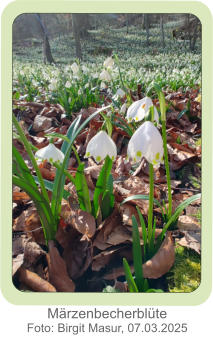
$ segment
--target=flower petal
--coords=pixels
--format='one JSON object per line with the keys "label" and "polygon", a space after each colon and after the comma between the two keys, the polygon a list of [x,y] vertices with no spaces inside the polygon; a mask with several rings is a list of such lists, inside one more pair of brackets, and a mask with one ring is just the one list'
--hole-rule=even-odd
{"label": "flower petal", "polygon": [[[146,116],[148,116],[150,111],[150,107],[154,105],[153,104],[151,98],[147,97],[144,97],[143,99],[133,102],[129,108],[128,107],[127,116],[127,120],[130,122],[134,120],[136,122],[143,120]],[[159,118],[158,113],[156,108],[154,106],[154,119],[157,123],[159,122]]]}
{"label": "flower petal", "polygon": [[50,162],[53,161],[53,162],[57,162],[58,161],[62,163],[64,158],[64,154],[58,149],[56,148],[54,144],[50,143],[50,144],[43,148],[39,150],[35,153],[35,156],[39,161],[46,160]]}
{"label": "flower petal", "polygon": [[87,146],[85,157],[89,158],[87,157],[93,156],[97,163],[98,163],[104,159],[107,155],[113,160],[114,160],[117,155],[117,149],[115,144],[113,140],[109,137],[105,131],[101,131],[95,135],[89,142]]}
{"label": "flower petal", "polygon": [[160,133],[151,121],[146,121],[139,127],[133,135],[129,142],[127,150],[127,154],[129,158],[136,162],[140,161],[143,155],[147,160],[147,161],[155,166],[159,166],[162,161],[164,152],[163,147],[163,141]]}

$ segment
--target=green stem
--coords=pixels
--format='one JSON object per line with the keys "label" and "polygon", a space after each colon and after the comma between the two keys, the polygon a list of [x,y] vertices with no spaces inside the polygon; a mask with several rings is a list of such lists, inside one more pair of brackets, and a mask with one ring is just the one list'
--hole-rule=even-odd
{"label": "green stem", "polygon": [[81,162],[81,161],[78,154],[76,149],[75,149],[74,145],[72,145],[72,149],[76,157],[77,161],[80,166]]}
{"label": "green stem", "polygon": [[172,213],[172,198],[171,183],[169,166],[168,155],[167,144],[166,127],[166,122],[164,119],[162,122],[162,134],[163,142],[164,154],[164,158],[166,173],[167,182],[168,190],[168,200],[169,204],[168,209],[168,219],[171,217]]}
{"label": "green stem", "polygon": [[148,246],[150,246],[151,242],[152,233],[152,229],[153,211],[154,193],[154,172],[153,165],[151,164],[149,164],[149,183],[150,187],[149,196],[149,203],[148,220]]}

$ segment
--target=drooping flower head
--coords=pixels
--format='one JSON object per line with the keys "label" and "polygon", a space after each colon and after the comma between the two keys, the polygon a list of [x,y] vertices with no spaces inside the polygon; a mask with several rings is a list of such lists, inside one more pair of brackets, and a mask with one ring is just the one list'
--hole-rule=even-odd
{"label": "drooping flower head", "polygon": [[103,65],[105,68],[112,68],[114,64],[114,61],[112,57],[108,57],[104,62]]}
{"label": "drooping flower head", "polygon": [[[150,111],[150,109],[153,105],[151,98],[147,97],[144,97],[143,99],[133,102],[128,109],[127,114],[127,119],[129,122],[133,121],[137,122],[142,120],[149,115]],[[159,122],[159,116],[156,108],[154,105],[154,121]]]}
{"label": "drooping flower head", "polygon": [[72,71],[74,75],[77,75],[80,70],[80,69],[77,63],[75,61],[71,66]]}
{"label": "drooping flower head", "polygon": [[98,163],[104,159],[107,155],[113,160],[116,158],[117,154],[117,149],[115,143],[105,131],[101,131],[95,135],[89,142],[87,146],[85,157],[89,157],[93,156],[96,162]]}
{"label": "drooping flower head", "polygon": [[100,73],[99,78],[100,80],[105,81],[111,81],[111,77],[108,71],[106,70],[104,70]]}
{"label": "drooping flower head", "polygon": [[44,160],[46,160],[51,163],[52,162],[58,162],[62,163],[64,159],[64,154],[58,148],[57,149],[53,143],[50,143],[50,144],[43,148],[39,150],[35,153],[35,157],[36,157],[39,163],[43,161]]}
{"label": "drooping flower head", "polygon": [[145,121],[135,132],[131,138],[128,145],[127,152],[128,158],[132,159],[135,163],[141,160],[144,155],[148,162],[152,164],[156,167],[159,167],[160,163],[163,163],[163,156],[164,152],[163,147],[163,141],[159,130],[155,127],[153,123],[149,121]]}

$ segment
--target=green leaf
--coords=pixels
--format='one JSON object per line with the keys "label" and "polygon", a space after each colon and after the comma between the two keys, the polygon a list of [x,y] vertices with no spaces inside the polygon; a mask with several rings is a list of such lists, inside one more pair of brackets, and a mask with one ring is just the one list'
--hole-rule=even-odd
{"label": "green leaf", "polygon": [[91,115],[79,126],[79,124],[81,117],[79,117],[75,120],[73,122],[70,126],[69,130],[68,128],[67,136],[70,140],[70,141],[69,145],[65,140],[63,143],[61,150],[65,155],[63,162],[61,166],[61,170],[57,169],[56,174],[54,181],[54,187],[52,197],[52,201],[51,205],[52,211],[57,221],[61,210],[61,200],[62,200],[65,181],[65,176],[64,171],[67,167],[70,156],[70,155],[74,141],[83,128],[98,114],[102,111],[105,110],[111,106],[107,106],[105,107],[99,109]]}
{"label": "green leaf", "polygon": [[46,134],[45,137],[55,138],[59,138],[65,141],[66,141],[69,145],[70,141],[67,136],[63,135],[59,133],[48,133],[50,134]]}
{"label": "green leaf", "polygon": [[139,208],[138,207],[137,205],[136,207],[138,214],[142,230],[142,236],[144,243],[144,256],[146,259],[147,243],[147,231],[144,219],[142,214]]}
{"label": "green leaf", "polygon": [[185,109],[184,109],[178,114],[177,119],[177,120],[181,119],[181,117],[189,110]]}
{"label": "green leaf", "polygon": [[41,173],[39,169],[35,158],[27,139],[24,134],[24,133],[19,124],[16,118],[13,113],[12,121],[13,119],[13,123],[16,128],[19,135],[23,143],[31,161],[34,169],[36,172],[37,177],[38,177],[41,189],[41,191],[45,199],[49,202],[49,198],[47,192],[45,188],[43,179]]}
{"label": "green leaf", "polygon": [[124,257],[123,260],[123,264],[125,275],[129,290],[129,292],[138,292],[138,289],[133,278],[130,268],[126,259]]}
{"label": "green leaf", "polygon": [[107,218],[112,212],[113,211],[115,198],[113,192],[113,178],[111,174],[110,173],[105,191],[101,202],[101,212],[102,218],[103,220]]}
{"label": "green leaf", "polygon": [[15,162],[12,164],[16,163],[16,167],[18,170],[20,176],[20,173],[22,177],[30,184],[35,188],[37,188],[37,186],[32,176],[31,172],[27,166],[24,160],[21,155],[15,147],[13,144],[12,151],[13,157],[15,158]]}
{"label": "green leaf", "polygon": [[[143,195],[139,194],[137,195],[132,195],[129,197],[128,197],[122,201],[121,205],[129,201],[136,200],[149,200],[149,195]],[[160,203],[157,199],[154,199],[154,203],[161,209],[162,215],[164,215],[164,212]]]}
{"label": "green leaf", "polygon": [[104,194],[106,190],[107,184],[111,170],[112,166],[112,160],[108,155],[105,159],[104,165],[103,166],[100,172],[98,179],[96,183],[93,200],[94,210],[94,217],[97,218],[102,200]]}
{"label": "green leaf", "polygon": [[86,178],[85,179],[84,170],[84,163],[81,163],[78,167],[75,178],[75,185],[78,197],[79,203],[81,209],[90,213],[92,212],[92,209],[90,199],[89,191]]}
{"label": "green leaf", "polygon": [[143,279],[142,260],[142,255],[141,251],[140,238],[138,226],[135,216],[133,214],[132,218],[133,236],[133,259],[135,274],[135,282],[139,291],[142,292],[143,290],[143,283],[144,277]]}
{"label": "green leaf", "polygon": [[[49,181],[44,179],[44,182],[46,189],[52,192],[53,190],[53,182]],[[68,200],[68,199],[70,195],[70,193],[68,191],[64,190],[63,194],[63,198],[67,200]],[[33,178],[37,184],[39,184],[39,180],[38,180],[37,176],[33,176]]]}
{"label": "green leaf", "polygon": [[189,205],[197,200],[201,198],[201,193],[194,195],[184,201],[179,205],[178,206],[173,214],[169,220],[164,227],[161,234],[161,238],[162,240],[164,236],[167,229],[176,221],[183,210]]}
{"label": "green leaf", "polygon": [[34,202],[40,218],[43,228],[45,238],[47,243],[48,243],[49,240],[54,240],[57,229],[57,224],[54,222],[54,218],[50,208],[49,204],[43,196],[37,189],[37,185],[35,189],[32,185],[31,185],[27,183],[24,179],[13,175],[13,184],[14,184],[18,186],[26,192],[31,198]]}

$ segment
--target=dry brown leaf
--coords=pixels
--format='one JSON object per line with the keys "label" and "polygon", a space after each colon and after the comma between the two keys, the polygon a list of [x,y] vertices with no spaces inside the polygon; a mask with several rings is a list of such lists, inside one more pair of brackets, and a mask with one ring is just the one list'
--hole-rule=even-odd
{"label": "dry brown leaf", "polygon": [[24,254],[22,253],[23,254],[19,254],[14,258],[12,260],[12,276],[14,276],[17,271],[22,265],[24,261]]}
{"label": "dry brown leaf", "polygon": [[172,236],[168,231],[166,235],[166,236],[160,248],[153,258],[149,260],[144,264],[143,265],[143,273],[145,278],[156,279],[160,277],[169,271],[172,266],[173,266],[175,258],[175,251]]}
{"label": "dry brown leaf", "polygon": [[177,240],[177,243],[182,246],[185,247],[192,249],[198,253],[199,255],[201,252],[201,236],[200,232],[196,231],[181,231],[182,234],[184,234],[184,238],[183,236],[180,240]]}
{"label": "dry brown leaf", "polygon": [[[148,260],[144,265],[143,263],[143,273],[145,278],[156,279],[168,272],[174,263],[175,257],[175,253],[174,246],[171,234],[167,233],[166,237],[161,246],[159,250],[152,259]],[[119,266],[114,268],[103,276],[104,279],[109,280],[117,279],[120,276],[124,276],[124,271],[123,266]],[[132,264],[130,267],[132,273],[134,273],[134,268]],[[130,255],[130,260],[132,260],[131,256]],[[128,262],[128,258],[126,257],[126,258]]]}
{"label": "dry brown leaf", "polygon": [[201,231],[201,227],[199,222],[197,221],[195,217],[190,216],[186,215],[181,215],[183,216],[179,216],[177,225],[178,229],[182,230],[191,231]]}
{"label": "dry brown leaf", "polygon": [[65,262],[61,256],[60,255],[57,249],[54,245],[54,241],[49,241],[49,256],[47,256],[48,261],[49,273],[49,279],[51,284],[55,287],[57,291],[62,292],[73,292],[75,289],[75,285],[68,275],[66,266]]}
{"label": "dry brown leaf", "polygon": [[21,266],[18,272],[20,282],[27,286],[34,291],[39,292],[56,292],[56,290],[54,286],[52,285],[47,281],[43,279],[35,273],[28,270],[22,267]]}

